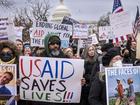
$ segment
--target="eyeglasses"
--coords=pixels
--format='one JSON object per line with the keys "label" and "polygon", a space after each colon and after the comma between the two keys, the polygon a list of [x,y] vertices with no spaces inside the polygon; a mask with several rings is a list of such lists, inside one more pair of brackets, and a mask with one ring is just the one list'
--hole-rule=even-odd
{"label": "eyeglasses", "polygon": [[60,42],[51,42],[50,45],[56,45],[54,44],[60,45]]}
{"label": "eyeglasses", "polygon": [[1,52],[2,57],[3,56],[6,55],[10,55],[14,54],[10,51],[6,52]]}

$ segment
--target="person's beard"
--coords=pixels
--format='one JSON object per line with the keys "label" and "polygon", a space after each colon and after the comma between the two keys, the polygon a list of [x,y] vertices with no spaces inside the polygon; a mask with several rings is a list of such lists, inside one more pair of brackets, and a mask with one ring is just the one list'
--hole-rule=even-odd
{"label": "person's beard", "polygon": [[51,50],[51,55],[56,56],[58,56],[60,53],[60,51],[58,50]]}

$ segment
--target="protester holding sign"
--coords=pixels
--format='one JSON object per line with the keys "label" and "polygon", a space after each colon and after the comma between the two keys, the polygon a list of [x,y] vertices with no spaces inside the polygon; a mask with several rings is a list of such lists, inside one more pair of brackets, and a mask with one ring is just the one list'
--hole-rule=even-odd
{"label": "protester holding sign", "polygon": [[6,40],[4,41],[0,41],[0,46],[1,44],[0,49],[0,64],[16,64],[17,62],[18,55],[16,46],[13,42]]}
{"label": "protester holding sign", "polygon": [[43,53],[40,55],[43,57],[53,57],[64,58],[65,56],[62,50],[60,49],[61,45],[61,41],[59,37],[55,35],[50,35],[50,34],[46,36],[44,41],[45,49]]}
{"label": "protester holding sign", "polygon": [[[18,55],[17,48],[15,44],[16,43],[11,42],[13,41],[6,40],[2,40],[4,41],[0,41],[0,46],[1,44],[0,51],[0,64],[17,64],[18,60]],[[11,101],[12,102],[8,105],[15,105],[15,100]]]}
{"label": "protester holding sign", "polygon": [[[59,37],[55,35],[47,35],[45,38],[44,42],[45,48],[45,50],[41,53],[43,54],[39,54],[43,57],[47,57],[60,58],[65,58],[66,57],[60,47],[61,47],[61,42]],[[59,103],[45,102],[32,102],[32,105],[77,105],[79,104],[69,103]]]}
{"label": "protester holding sign", "polygon": [[[92,82],[89,95],[89,101],[90,105],[107,105],[106,94],[106,87],[105,76],[105,72],[101,72],[97,73],[97,74],[95,78],[93,82],[92,80]],[[110,48],[104,56],[103,56],[102,60],[103,66],[107,67],[118,66],[122,66],[122,64],[121,59],[122,59],[120,55],[120,50],[117,48]]]}
{"label": "protester holding sign", "polygon": [[96,76],[95,75],[97,71],[96,70],[98,69],[95,69],[98,63],[97,58],[98,57],[96,51],[95,46],[91,45],[88,46],[87,45],[84,51],[84,55],[85,53],[84,57],[85,63],[84,61],[84,66],[85,72],[83,77],[85,78],[86,82],[86,83],[82,88],[81,104],[82,105],[89,105],[88,98],[90,87],[91,76],[92,72],[94,72],[92,76]]}

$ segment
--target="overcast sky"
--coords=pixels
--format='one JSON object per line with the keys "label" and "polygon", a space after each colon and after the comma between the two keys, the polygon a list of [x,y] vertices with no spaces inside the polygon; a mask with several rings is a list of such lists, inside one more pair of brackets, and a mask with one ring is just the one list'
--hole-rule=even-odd
{"label": "overcast sky", "polygon": [[[99,20],[100,17],[108,12],[112,12],[113,4],[114,0],[64,0],[64,4],[68,7],[71,13],[73,18],[80,20]],[[125,11],[129,11],[132,15],[132,18],[134,18],[136,13],[136,6],[138,5],[140,8],[140,0],[121,0],[123,7]],[[49,0],[51,1],[51,5],[54,7],[58,5],[59,4],[59,0]]]}
{"label": "overcast sky", "polygon": [[[72,15],[72,19],[73,18],[77,20],[90,20],[94,21],[95,19],[95,21],[99,20],[100,17],[104,15],[108,12],[111,12],[113,7],[113,1],[115,0],[64,0],[64,4],[68,7]],[[125,11],[129,11],[131,13],[131,17],[133,21],[134,20],[136,13],[136,6],[138,5],[140,9],[140,0],[121,0],[123,7]],[[26,1],[34,1],[32,0],[12,0],[16,3],[15,4],[14,8],[20,8],[25,6],[27,7]],[[59,5],[60,4],[59,0],[50,0],[50,4],[52,8],[50,9],[51,15],[53,11],[54,11],[55,7]],[[10,12],[8,13],[6,9],[2,8],[1,7],[1,11],[4,12],[0,14],[3,15],[7,14],[5,13],[9,14],[12,14],[11,10],[7,10]]]}

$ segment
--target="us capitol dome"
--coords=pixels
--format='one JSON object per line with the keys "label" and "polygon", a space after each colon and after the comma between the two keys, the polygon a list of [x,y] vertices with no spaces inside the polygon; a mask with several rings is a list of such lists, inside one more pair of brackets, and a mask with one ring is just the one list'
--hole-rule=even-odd
{"label": "us capitol dome", "polygon": [[52,15],[52,20],[50,21],[57,22],[61,22],[64,16],[66,16],[70,17],[71,15],[71,14],[68,8],[65,6],[63,1],[65,0],[60,0],[60,4],[56,7]]}

